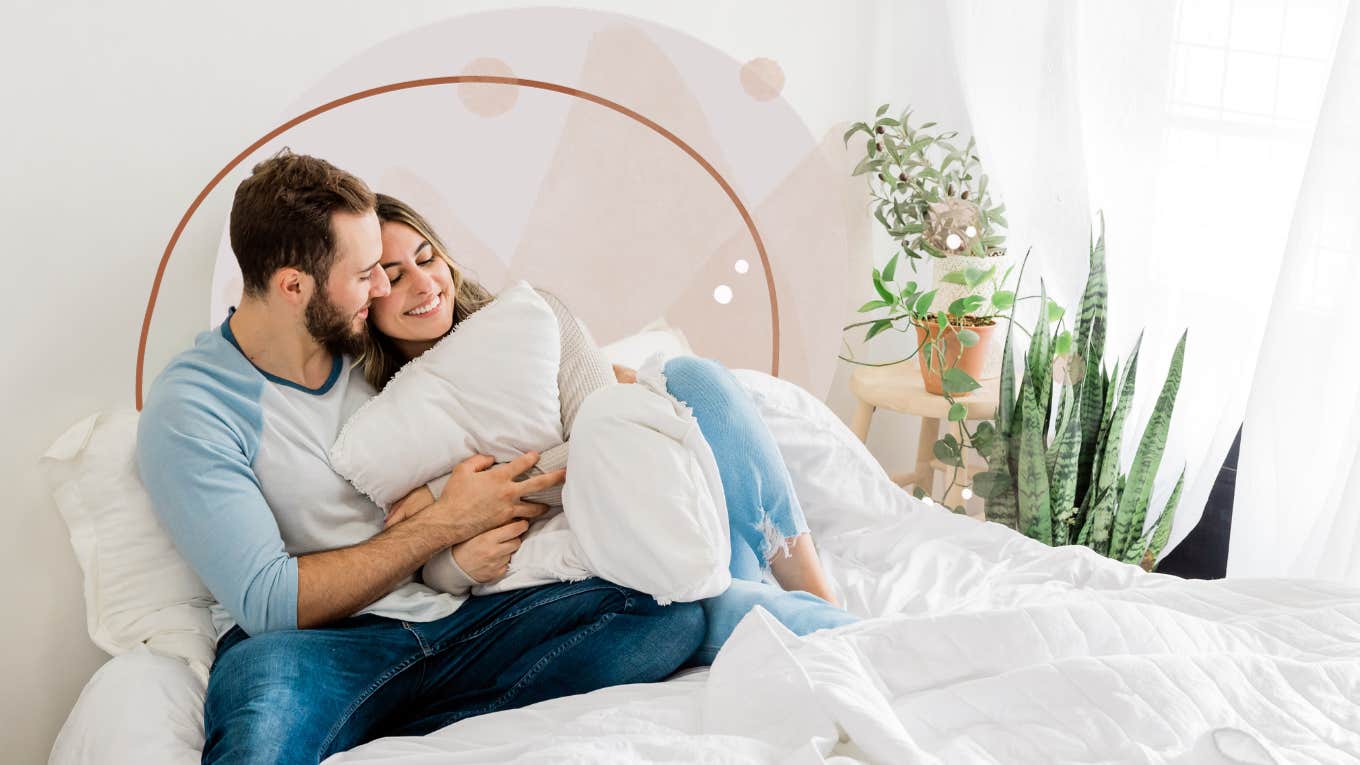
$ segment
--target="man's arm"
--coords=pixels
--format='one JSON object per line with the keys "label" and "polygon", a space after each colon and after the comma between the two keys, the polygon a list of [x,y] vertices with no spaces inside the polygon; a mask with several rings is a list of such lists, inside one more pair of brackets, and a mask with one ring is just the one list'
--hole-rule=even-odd
{"label": "man's arm", "polygon": [[312,627],[350,615],[389,592],[438,551],[519,517],[535,517],[546,508],[520,500],[520,490],[533,491],[562,480],[561,473],[515,484],[510,478],[533,464],[537,455],[527,455],[487,471],[494,459],[486,455],[469,458],[456,469],[444,497],[417,517],[386,529],[372,539],[351,547],[293,557],[286,552],[279,528],[250,464],[243,433],[194,405],[161,405],[153,399],[146,408],[139,423],[138,456],[140,471],[158,517],[204,584],[249,635],[275,630]]}

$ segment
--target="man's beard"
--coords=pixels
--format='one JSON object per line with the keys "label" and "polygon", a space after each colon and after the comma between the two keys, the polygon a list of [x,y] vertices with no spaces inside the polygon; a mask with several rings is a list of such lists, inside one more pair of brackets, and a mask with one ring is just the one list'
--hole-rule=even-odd
{"label": "man's beard", "polygon": [[357,333],[352,330],[354,315],[345,315],[329,299],[324,290],[317,290],[307,304],[305,311],[306,328],[311,336],[334,354],[356,356],[361,354],[364,349],[367,338],[367,327]]}

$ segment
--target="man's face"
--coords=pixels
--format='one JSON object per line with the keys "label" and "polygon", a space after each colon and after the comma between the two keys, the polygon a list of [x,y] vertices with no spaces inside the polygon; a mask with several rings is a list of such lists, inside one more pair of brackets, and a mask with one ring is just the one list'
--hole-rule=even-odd
{"label": "man's face", "polygon": [[319,285],[305,308],[306,328],[311,336],[334,353],[354,355],[361,351],[367,334],[366,321],[371,300],[388,295],[391,286],[379,263],[382,251],[381,227],[375,211],[360,214],[336,212],[332,216],[332,229],[335,235],[337,254],[325,283]]}

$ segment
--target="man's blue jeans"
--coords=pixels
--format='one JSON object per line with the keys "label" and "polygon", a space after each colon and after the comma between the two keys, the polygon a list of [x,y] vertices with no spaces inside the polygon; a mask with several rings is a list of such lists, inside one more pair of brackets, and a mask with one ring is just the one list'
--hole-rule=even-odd
{"label": "man's blue jeans", "polygon": [[773,557],[780,554],[785,540],[808,532],[808,525],[793,488],[791,476],[774,439],[751,398],[732,373],[717,360],[682,355],[668,361],[663,368],[667,391],[689,406],[717,462],[729,516],[732,584],[727,591],[702,601],[706,616],[706,636],[689,664],[710,664],[739,621],[757,604],[763,607],[798,636],[858,621],[857,617],[807,592],[787,591],[764,581]]}
{"label": "man's blue jeans", "polygon": [[367,615],[349,618],[327,628],[270,632],[249,638],[236,626],[219,641],[205,702],[205,763],[311,763],[381,736],[426,734],[464,718],[618,684],[660,681],[692,655],[704,635],[704,613],[697,602],[658,606],[653,598],[597,578],[471,598],[449,617],[423,624]]}

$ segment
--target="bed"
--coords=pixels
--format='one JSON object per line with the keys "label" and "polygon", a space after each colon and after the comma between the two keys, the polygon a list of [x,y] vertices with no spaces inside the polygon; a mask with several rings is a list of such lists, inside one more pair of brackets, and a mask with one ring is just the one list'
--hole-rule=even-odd
{"label": "bed", "polygon": [[[626,17],[561,9],[534,9],[539,26],[555,29],[553,45],[522,35],[522,14],[482,13],[427,27],[367,51],[300,96],[294,118],[250,146],[213,178],[185,213],[163,254],[148,305],[138,353],[136,395],[140,403],[152,316],[170,255],[204,200],[226,193],[251,162],[289,144],[330,158],[426,210],[464,262],[492,288],[524,275],[581,309],[594,334],[632,367],[661,342],[672,355],[690,350],[665,322],[683,327],[696,348],[733,368],[774,432],[838,596],[863,622],[797,639],[759,610],[747,616],[711,668],[682,673],[661,683],[615,687],[466,720],[424,737],[380,739],[329,758],[328,763],[650,762],[663,763],[1340,763],[1360,760],[1360,590],[1316,581],[1186,581],[1104,559],[1080,547],[1050,548],[1011,531],[920,502],[899,488],[821,399],[834,377],[837,329],[852,298],[847,275],[856,272],[846,221],[861,212],[843,194],[851,181],[837,130],[814,139],[787,102],[748,86],[753,68],[679,32]],[[202,703],[211,651],[204,591],[171,565],[139,572],[148,588],[177,583],[155,615],[112,613],[99,556],[110,549],[58,497],[85,573],[91,637],[114,655],[88,682],[54,744],[52,765],[198,763],[203,740]],[[215,325],[240,289],[223,236],[210,313]],[[458,76],[427,78],[452,66],[447,51],[478,50],[485,39],[498,39],[506,59],[471,61]],[[152,367],[186,344],[198,322],[177,317],[160,331],[168,351],[151,353]],[[54,460],[72,459],[92,442],[98,420],[49,451]],[[377,143],[370,136],[395,123],[427,131]],[[540,191],[588,189],[590,193],[523,195],[525,177],[542,180]],[[113,443],[112,470],[126,470],[128,446]],[[649,62],[651,77],[634,77],[639,59]]]}
{"label": "bed", "polygon": [[[1000,763],[1108,762],[1229,763],[1353,762],[1360,753],[1360,590],[1318,581],[1259,580],[1187,581],[1111,561],[1080,547],[1049,548],[1007,529],[919,502],[894,484],[835,414],[797,386],[756,370],[736,371],[777,438],[839,597],[864,622],[798,639],[760,610],[747,616],[711,668],[682,673],[661,683],[616,687],[462,721],[425,737],[380,739],[328,759],[327,763],[648,762],[785,763],[843,762]],[[140,647],[110,660],[89,682],[58,737],[52,764],[197,762],[202,744],[203,677],[184,662]]]}

